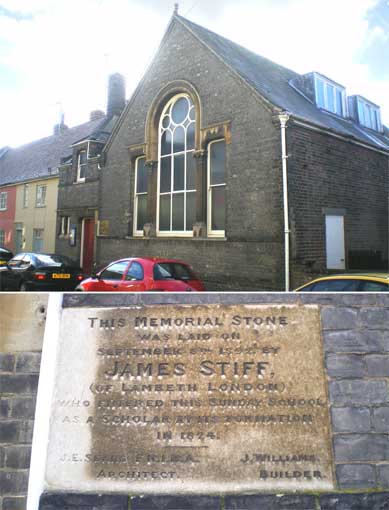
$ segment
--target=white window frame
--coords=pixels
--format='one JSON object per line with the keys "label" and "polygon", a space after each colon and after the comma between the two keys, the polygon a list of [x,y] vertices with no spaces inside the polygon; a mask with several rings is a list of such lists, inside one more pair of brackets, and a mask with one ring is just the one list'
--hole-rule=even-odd
{"label": "white window frame", "polygon": [[61,216],[61,224],[60,235],[63,236],[68,236],[70,233],[70,216]]}
{"label": "white window frame", "polygon": [[[342,117],[347,117],[348,113],[346,97],[346,90],[342,87],[334,82],[317,73],[314,73],[315,99],[316,105],[320,108],[322,108],[329,112]],[[324,106],[319,105],[318,90],[318,79],[323,83],[324,101]],[[328,98],[327,89],[329,86],[333,87],[333,98],[334,110],[331,110],[328,103]],[[342,100],[342,113],[340,114],[336,112],[337,91],[341,92]]]}
{"label": "white window frame", "polygon": [[45,184],[37,184],[36,187],[36,197],[35,206],[38,207],[45,207],[46,205],[47,185]]}
{"label": "white window frame", "polygon": [[0,192],[0,211],[6,211],[7,209],[8,196],[8,192],[7,191],[4,191]]}
{"label": "white window frame", "polygon": [[212,230],[212,189],[218,187],[222,187],[226,188],[226,182],[219,184],[211,185],[211,151],[210,149],[213,144],[221,142],[227,143],[223,137],[222,139],[213,140],[208,144],[207,157],[207,233],[208,237],[218,237],[225,238],[225,230]]}
{"label": "white window frame", "polygon": [[[82,168],[86,171],[87,162],[88,158],[88,151],[87,149],[83,149],[78,152],[77,157],[77,182],[85,182],[85,174],[83,178],[80,176]],[[80,165],[81,154],[85,154],[86,160],[85,158],[85,163],[81,164]]]}
{"label": "white window frame", "polygon": [[137,193],[137,189],[138,169],[138,164],[139,160],[143,159],[146,160],[145,156],[141,156],[137,158],[136,157],[135,166],[134,191],[134,216],[133,231],[133,235],[139,237],[143,236],[144,234],[143,230],[137,230],[138,216],[138,196],[141,195],[148,195],[148,190],[145,192]]}
{"label": "white window frame", "polygon": [[[357,96],[357,110],[358,120],[361,125],[376,132],[382,132],[382,126],[380,108],[367,100],[366,100],[360,96]],[[369,115],[370,121],[373,121],[372,125],[367,125],[369,124],[365,122],[366,110],[367,108],[369,111]],[[360,105],[363,112],[363,119],[361,118],[360,113]],[[373,127],[375,123],[375,120],[377,120],[377,128]]]}
{"label": "white window frame", "polygon": [[[168,231],[163,231],[159,230],[160,192],[160,181],[161,159],[161,130],[163,118],[166,112],[172,103],[174,103],[182,97],[190,98],[189,94],[182,93],[174,96],[167,102],[160,116],[158,127],[158,163],[157,186],[157,200],[156,223],[156,233],[158,237],[193,237],[193,229],[190,231],[176,231],[172,230]],[[188,150],[175,153],[173,154],[176,155],[191,153],[195,153],[195,148]],[[163,195],[170,194],[172,198],[173,195],[182,193],[182,190],[176,191],[173,190],[169,192],[163,193]],[[186,182],[185,183],[185,197],[188,192],[197,192],[197,190],[186,190]],[[186,215],[186,198],[184,201],[184,212]],[[198,121],[196,109],[195,111],[196,116],[195,119],[195,126]],[[174,169],[171,173],[171,179],[174,180]],[[186,221],[186,217],[184,218],[184,225]],[[185,172],[185,181],[186,181],[186,170]],[[186,157],[185,159],[185,166],[186,164]],[[171,215],[172,217],[172,210]]]}
{"label": "white window frame", "polygon": [[29,185],[27,184],[25,184],[23,190],[23,208],[28,208],[29,196]]}

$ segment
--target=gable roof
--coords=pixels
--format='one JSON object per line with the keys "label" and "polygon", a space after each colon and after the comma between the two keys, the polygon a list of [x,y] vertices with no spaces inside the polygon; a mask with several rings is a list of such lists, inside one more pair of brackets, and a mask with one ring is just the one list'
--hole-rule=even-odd
{"label": "gable roof", "polygon": [[361,142],[382,150],[389,150],[389,139],[382,134],[364,128],[350,119],[342,118],[319,108],[288,83],[302,77],[299,74],[273,62],[201,26],[196,24],[177,14],[172,15],[230,68],[274,107],[289,113],[294,117],[323,128],[357,140]]}
{"label": "gable roof", "polygon": [[42,178],[46,178],[56,174],[62,157],[71,155],[72,151],[71,145],[85,139],[92,139],[101,141],[105,143],[109,135],[108,130],[112,130],[112,118],[103,117],[105,118],[87,122],[72,128],[67,129],[59,134],[49,136],[15,148],[9,148],[0,158],[0,185],[16,184],[22,182]]}

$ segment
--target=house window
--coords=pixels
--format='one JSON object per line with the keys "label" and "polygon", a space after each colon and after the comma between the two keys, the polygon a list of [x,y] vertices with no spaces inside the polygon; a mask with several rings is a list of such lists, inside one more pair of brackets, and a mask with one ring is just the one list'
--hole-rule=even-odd
{"label": "house window", "polygon": [[135,168],[135,191],[134,214],[134,235],[143,235],[143,227],[148,220],[147,211],[147,175],[148,173],[144,156],[136,159]]}
{"label": "house window", "polygon": [[77,164],[77,181],[80,182],[84,182],[85,180],[86,170],[87,158],[87,154],[86,150],[83,150],[78,153]]}
{"label": "house window", "polygon": [[27,208],[28,207],[29,189],[29,185],[27,184],[25,184],[23,190],[23,208]]}
{"label": "house window", "polygon": [[68,216],[61,216],[60,221],[61,219],[60,228],[60,234],[61,236],[65,236],[69,235],[70,231],[70,217]]}
{"label": "house window", "polygon": [[215,236],[225,236],[225,148],[225,140],[219,140],[210,143],[208,149],[208,215],[208,235]]}
{"label": "house window", "polygon": [[321,76],[315,75],[315,80],[316,102],[317,106],[324,109],[341,116],[345,116],[346,109],[345,108],[345,89],[333,83]]}
{"label": "house window", "polygon": [[0,192],[0,210],[4,210],[3,211],[7,209],[7,197],[8,193],[6,192]]}
{"label": "house window", "polygon": [[358,119],[360,124],[376,131],[380,131],[381,129],[380,109],[372,104],[366,101],[359,97],[357,98],[358,112]]}
{"label": "house window", "polygon": [[5,245],[5,232],[4,230],[0,230],[0,247],[4,247]]}
{"label": "house window", "polygon": [[35,252],[39,253],[43,251],[43,243],[44,229],[33,229],[33,233],[32,248],[33,252]]}
{"label": "house window", "polygon": [[193,224],[195,220],[196,174],[196,167],[193,155],[195,144],[195,108],[189,96],[181,94],[171,99],[166,106],[161,116],[159,127],[159,149],[158,182],[157,230],[159,235],[171,235],[171,234],[191,236],[193,232]]}
{"label": "house window", "polygon": [[36,207],[44,207],[46,204],[46,190],[47,186],[45,185],[37,185],[36,188]]}

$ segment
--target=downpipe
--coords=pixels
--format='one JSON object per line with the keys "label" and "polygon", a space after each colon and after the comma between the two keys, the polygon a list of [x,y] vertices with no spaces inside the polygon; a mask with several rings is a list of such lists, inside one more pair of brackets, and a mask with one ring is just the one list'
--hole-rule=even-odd
{"label": "downpipe", "polygon": [[288,194],[288,176],[287,161],[288,159],[286,143],[286,131],[287,123],[290,117],[289,114],[284,112],[279,115],[281,131],[281,142],[282,164],[283,199],[284,225],[284,271],[285,283],[284,285],[286,293],[290,291],[290,240],[289,217]]}

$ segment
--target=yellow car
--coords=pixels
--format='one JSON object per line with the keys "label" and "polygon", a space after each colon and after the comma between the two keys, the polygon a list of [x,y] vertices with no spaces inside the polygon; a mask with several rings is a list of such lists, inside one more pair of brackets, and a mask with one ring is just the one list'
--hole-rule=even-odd
{"label": "yellow car", "polygon": [[340,274],[322,277],[316,279],[295,289],[295,292],[389,292],[389,273],[371,273],[365,274]]}

